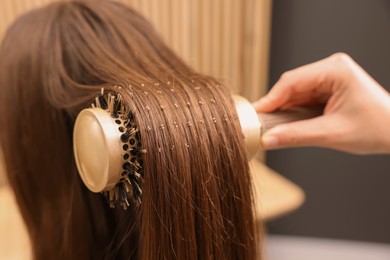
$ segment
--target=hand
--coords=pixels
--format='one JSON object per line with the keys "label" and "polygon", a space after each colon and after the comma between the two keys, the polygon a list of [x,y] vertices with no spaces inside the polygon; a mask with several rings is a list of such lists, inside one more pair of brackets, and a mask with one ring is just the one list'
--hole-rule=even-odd
{"label": "hand", "polygon": [[318,104],[326,104],[324,115],[316,118],[277,126],[266,132],[262,138],[262,144],[265,149],[270,149],[299,146],[314,146],[330,148],[358,154],[377,153],[390,153],[390,95],[354,61],[347,54],[335,54],[327,58],[319,61],[284,73],[267,95],[253,104],[258,112],[271,112],[277,110],[283,110],[291,107]]}

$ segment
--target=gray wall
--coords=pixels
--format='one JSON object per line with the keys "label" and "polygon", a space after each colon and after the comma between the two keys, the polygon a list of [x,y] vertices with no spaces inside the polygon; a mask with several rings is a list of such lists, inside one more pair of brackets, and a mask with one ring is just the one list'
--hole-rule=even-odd
{"label": "gray wall", "polygon": [[[306,191],[307,201],[303,207],[291,215],[269,223],[269,229],[271,233],[325,237],[390,243],[390,155],[372,156],[359,156],[346,154],[329,150],[312,148],[302,148],[267,152],[267,164],[301,186]],[[390,0],[274,0],[271,51],[270,80],[271,86],[284,71],[325,57],[333,53],[342,51],[349,54],[383,86],[390,90]]]}

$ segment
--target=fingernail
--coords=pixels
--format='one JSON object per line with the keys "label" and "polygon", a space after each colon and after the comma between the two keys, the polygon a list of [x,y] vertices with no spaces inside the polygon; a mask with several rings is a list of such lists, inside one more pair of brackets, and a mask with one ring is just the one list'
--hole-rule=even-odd
{"label": "fingernail", "polygon": [[265,134],[262,138],[262,144],[264,148],[274,148],[278,146],[279,144],[279,140],[276,136],[272,135],[269,135]]}

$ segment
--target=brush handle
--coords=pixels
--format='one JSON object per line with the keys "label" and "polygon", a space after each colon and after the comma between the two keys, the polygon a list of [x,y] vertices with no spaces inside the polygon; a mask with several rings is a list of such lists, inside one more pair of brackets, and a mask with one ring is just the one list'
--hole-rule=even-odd
{"label": "brush handle", "polygon": [[261,124],[261,132],[262,134],[274,127],[281,124],[289,123],[302,120],[309,119],[323,115],[324,106],[317,106],[313,107],[298,107],[286,110],[269,113],[258,113],[258,117]]}
{"label": "brush handle", "polygon": [[324,110],[324,106],[308,107],[299,107],[287,110],[273,112],[271,113],[257,113],[254,107],[248,100],[241,96],[233,95],[233,97],[238,117],[243,134],[248,157],[251,158],[255,155],[260,148],[261,136],[264,133],[268,130],[278,125],[316,117],[322,115]]}

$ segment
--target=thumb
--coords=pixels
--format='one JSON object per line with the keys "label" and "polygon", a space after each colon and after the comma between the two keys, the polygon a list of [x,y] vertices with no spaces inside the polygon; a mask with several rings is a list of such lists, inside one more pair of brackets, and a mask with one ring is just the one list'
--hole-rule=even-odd
{"label": "thumb", "polygon": [[289,147],[314,146],[322,146],[324,147],[329,145],[327,143],[331,124],[330,120],[328,116],[321,116],[316,118],[305,120],[295,122],[286,124],[279,125],[265,132],[262,138],[262,145],[264,149],[273,149]]}

